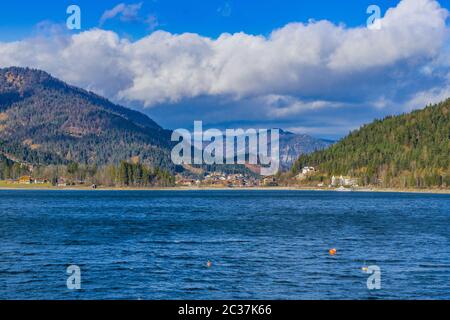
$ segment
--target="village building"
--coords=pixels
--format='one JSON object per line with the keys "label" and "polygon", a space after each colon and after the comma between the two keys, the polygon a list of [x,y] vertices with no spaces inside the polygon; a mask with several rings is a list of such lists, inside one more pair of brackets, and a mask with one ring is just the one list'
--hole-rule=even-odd
{"label": "village building", "polygon": [[302,174],[307,175],[315,172],[315,168],[313,167],[306,166],[308,167],[304,167],[302,170]]}
{"label": "village building", "polygon": [[343,176],[341,175],[340,177],[332,176],[331,185],[331,186],[335,187],[340,186],[357,186],[358,184],[358,179],[347,176]]}
{"label": "village building", "polygon": [[316,171],[314,167],[311,167],[307,166],[303,168],[301,173],[299,173],[296,177],[297,180],[304,180],[310,175],[315,173]]}
{"label": "village building", "polygon": [[191,179],[181,179],[177,181],[176,180],[176,185],[189,187],[197,184],[196,181],[197,180]]}
{"label": "village building", "polygon": [[196,180],[192,178],[185,178],[181,176],[182,175],[177,176],[176,185],[181,186],[188,186],[186,187],[204,185],[204,186],[227,187],[231,188],[234,187],[243,187],[258,186],[260,181],[254,178],[248,177],[243,174],[228,174],[215,172],[206,175],[203,180]]}
{"label": "village building", "polygon": [[34,179],[33,183],[36,184],[44,184],[48,183],[48,180],[44,179]]}
{"label": "village building", "polygon": [[263,179],[263,185],[266,186],[278,186],[277,179],[276,181],[275,177],[271,176],[272,177],[267,177]]}
{"label": "village building", "polygon": [[33,178],[32,180],[31,176],[23,176],[19,178],[18,183],[21,184],[28,184],[28,185],[33,183]]}
{"label": "village building", "polygon": [[58,179],[58,181],[57,186],[60,187],[67,187],[68,184],[67,183],[65,178],[62,178]]}

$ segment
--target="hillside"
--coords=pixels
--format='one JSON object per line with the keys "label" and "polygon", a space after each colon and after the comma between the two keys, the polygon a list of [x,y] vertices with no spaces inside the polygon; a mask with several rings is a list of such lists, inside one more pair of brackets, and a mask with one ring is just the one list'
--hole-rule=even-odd
{"label": "hillside", "polygon": [[72,162],[89,165],[118,164],[121,160],[138,159],[149,166],[168,168],[172,166],[170,159],[170,131],[164,130],[144,114],[116,105],[101,97],[92,93],[69,85],[51,76],[43,71],[13,67],[0,70],[0,152],[4,157],[19,162],[45,165],[52,164],[66,164]]}
{"label": "hillside", "polygon": [[424,109],[401,115],[388,117],[382,120],[377,120],[351,133],[345,138],[328,149],[300,157],[292,169],[293,174],[297,173],[305,166],[313,166],[318,169],[318,173],[310,179],[324,180],[329,182],[332,175],[346,175],[358,178],[360,185],[379,185],[389,187],[412,187],[416,188],[429,187],[450,187],[450,99],[441,103],[429,106]]}

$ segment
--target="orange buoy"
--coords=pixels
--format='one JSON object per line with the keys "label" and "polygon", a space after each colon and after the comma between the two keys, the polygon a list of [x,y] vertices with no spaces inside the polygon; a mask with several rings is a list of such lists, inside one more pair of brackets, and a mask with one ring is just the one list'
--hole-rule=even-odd
{"label": "orange buoy", "polygon": [[334,256],[337,252],[338,251],[334,248],[333,248],[329,250],[329,254],[332,256]]}

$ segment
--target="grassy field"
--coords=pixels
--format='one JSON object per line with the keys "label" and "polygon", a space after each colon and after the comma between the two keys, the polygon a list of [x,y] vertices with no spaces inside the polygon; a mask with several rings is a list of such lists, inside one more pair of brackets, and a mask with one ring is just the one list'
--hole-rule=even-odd
{"label": "grassy field", "polygon": [[49,183],[43,184],[28,184],[30,185],[24,184],[19,184],[13,183],[15,184],[2,180],[0,180],[0,188],[23,189],[37,189],[50,188],[54,187]]}

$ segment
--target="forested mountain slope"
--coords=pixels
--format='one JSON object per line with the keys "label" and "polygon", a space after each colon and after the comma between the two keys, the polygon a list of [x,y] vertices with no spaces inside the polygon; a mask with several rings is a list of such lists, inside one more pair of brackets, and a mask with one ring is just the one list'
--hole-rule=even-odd
{"label": "forested mountain slope", "polygon": [[100,165],[110,163],[116,163],[133,158],[139,158],[142,163],[157,167],[171,167],[170,157],[170,131],[163,129],[146,115],[114,104],[103,98],[90,92],[68,85],[42,71],[25,68],[13,68],[0,69],[0,152],[32,164],[62,164],[71,162]]}
{"label": "forested mountain slope", "polygon": [[428,187],[433,186],[446,187],[450,186],[450,99],[438,104],[429,106],[424,109],[397,116],[391,116],[364,126],[353,132],[330,148],[307,155],[301,156],[292,169],[294,174],[300,171],[303,166],[315,166],[319,170],[317,174],[322,179],[328,179],[333,175],[347,175],[359,178],[360,183],[364,185],[375,184],[386,186],[403,187]]}

